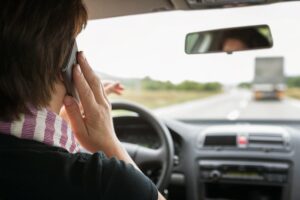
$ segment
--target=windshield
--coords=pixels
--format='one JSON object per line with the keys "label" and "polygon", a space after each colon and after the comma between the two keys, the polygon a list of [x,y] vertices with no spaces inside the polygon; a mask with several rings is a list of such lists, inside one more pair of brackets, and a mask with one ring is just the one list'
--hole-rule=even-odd
{"label": "windshield", "polygon": [[[217,119],[236,120],[243,119],[266,120],[274,119],[283,120],[300,120],[300,87],[300,64],[299,60],[300,48],[300,28],[299,24],[300,16],[300,2],[289,2],[270,5],[239,8],[192,11],[176,11],[114,18],[91,21],[84,32],[78,37],[79,49],[84,50],[87,58],[102,80],[113,80],[121,82],[125,86],[125,91],[121,96],[115,95],[110,96],[111,99],[125,99],[144,105],[160,116],[181,119]],[[184,50],[185,37],[188,33],[215,29],[255,25],[266,24],[271,28],[274,46],[270,49],[236,52],[232,54],[220,53],[215,53],[195,55],[187,55]]]}

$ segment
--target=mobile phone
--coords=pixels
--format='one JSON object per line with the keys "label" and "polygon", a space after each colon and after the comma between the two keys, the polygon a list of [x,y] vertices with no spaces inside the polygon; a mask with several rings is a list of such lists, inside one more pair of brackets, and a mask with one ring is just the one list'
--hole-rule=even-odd
{"label": "mobile phone", "polygon": [[77,65],[77,54],[78,50],[76,41],[75,40],[71,50],[68,55],[66,61],[64,62],[64,66],[62,69],[62,74],[64,82],[67,92],[68,95],[72,96],[78,100],[79,101],[78,93],[77,92],[74,86],[73,79],[73,68],[76,63]]}

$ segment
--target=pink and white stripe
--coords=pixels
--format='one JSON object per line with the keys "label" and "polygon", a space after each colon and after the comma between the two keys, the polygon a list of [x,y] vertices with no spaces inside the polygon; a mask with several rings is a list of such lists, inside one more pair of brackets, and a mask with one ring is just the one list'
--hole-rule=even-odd
{"label": "pink and white stripe", "polygon": [[0,121],[0,133],[5,134],[12,135],[19,138],[24,139],[33,140],[44,143],[49,145],[54,146],[60,147],[65,149],[71,153],[77,153],[80,149],[78,144],[71,129],[68,125],[66,121],[64,120],[58,115],[46,109],[38,110],[38,111],[31,109],[33,115],[26,114],[21,116],[19,120],[10,122],[6,122]]}

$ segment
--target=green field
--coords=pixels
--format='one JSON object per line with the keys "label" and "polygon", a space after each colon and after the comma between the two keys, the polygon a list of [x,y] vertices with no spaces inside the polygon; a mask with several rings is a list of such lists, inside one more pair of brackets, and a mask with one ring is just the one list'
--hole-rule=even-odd
{"label": "green field", "polygon": [[119,96],[115,95],[111,95],[110,98],[112,100],[118,100],[122,99],[132,101],[143,105],[149,108],[156,108],[168,106],[174,104],[182,103],[188,101],[205,98],[211,96],[222,93],[220,92],[215,92],[217,91],[212,92],[202,91],[197,92],[195,91],[159,91],[137,90],[127,90],[129,89],[125,90],[123,95]]}

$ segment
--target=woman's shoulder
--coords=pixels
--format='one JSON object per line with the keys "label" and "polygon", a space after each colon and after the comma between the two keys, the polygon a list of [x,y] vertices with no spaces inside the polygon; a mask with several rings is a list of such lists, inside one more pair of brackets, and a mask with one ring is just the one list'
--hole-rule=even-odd
{"label": "woman's shoulder", "polygon": [[[83,196],[87,199],[125,199],[144,199],[149,196],[149,200],[157,199],[157,190],[153,184],[144,174],[137,170],[131,165],[115,158],[107,158],[103,152],[97,152],[93,154],[85,152],[71,153],[61,148],[55,147],[32,141],[27,141],[9,137],[0,142],[0,155],[2,157],[0,171],[5,173],[0,174],[0,182],[5,176],[5,182],[6,186],[10,185],[15,187],[17,183],[22,185],[24,194],[29,191],[31,187],[40,190],[35,195],[42,195],[46,192],[45,188],[56,188],[52,195],[62,194],[67,191],[71,192],[71,196],[73,195],[79,197]],[[1,145],[6,141],[6,145]]]}

